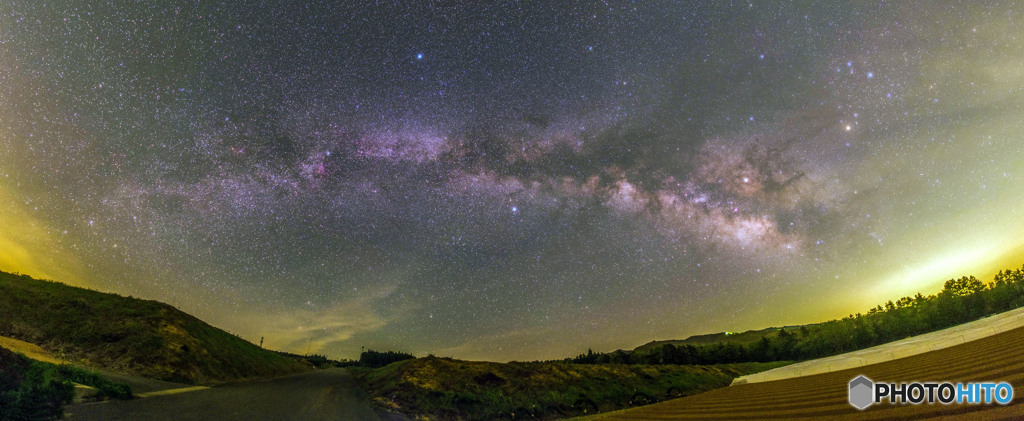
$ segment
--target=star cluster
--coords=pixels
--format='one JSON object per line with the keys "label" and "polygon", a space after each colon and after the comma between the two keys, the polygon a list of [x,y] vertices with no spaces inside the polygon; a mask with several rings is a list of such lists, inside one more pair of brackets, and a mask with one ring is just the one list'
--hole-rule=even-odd
{"label": "star cluster", "polygon": [[202,3],[17,2],[0,15],[0,199],[0,268],[168,302],[245,338],[265,337],[270,348],[352,358],[362,346],[481,359],[559,358],[587,348],[609,350],[698,333],[821,321],[906,295],[937,289],[945,278],[969,272],[982,276],[1021,256],[1024,150],[1021,141],[1021,14],[1009,3],[908,4],[597,2],[585,4],[425,2]]}

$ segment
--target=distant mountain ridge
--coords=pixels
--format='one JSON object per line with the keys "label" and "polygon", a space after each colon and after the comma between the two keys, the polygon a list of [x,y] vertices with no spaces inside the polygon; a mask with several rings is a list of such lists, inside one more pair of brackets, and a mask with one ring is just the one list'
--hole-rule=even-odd
{"label": "distant mountain ridge", "polygon": [[167,304],[74,287],[59,283],[0,271],[0,335],[33,343],[54,354],[85,365],[96,366],[157,379],[197,384],[213,384],[247,378],[265,377],[302,371],[310,368],[306,364],[264,349],[204,322]]}
{"label": "distant mountain ridge", "polygon": [[684,339],[674,340],[658,340],[647,343],[638,347],[633,350],[634,353],[646,353],[656,350],[662,346],[667,344],[671,344],[675,346],[686,345],[692,345],[697,346],[706,345],[710,345],[718,343],[728,343],[742,345],[746,345],[757,341],[764,337],[771,338],[777,336],[779,331],[783,329],[791,331],[800,329],[802,327],[812,327],[813,325],[800,325],[777,327],[773,327],[757,330],[750,330],[743,332],[724,332],[696,335],[691,336]]}

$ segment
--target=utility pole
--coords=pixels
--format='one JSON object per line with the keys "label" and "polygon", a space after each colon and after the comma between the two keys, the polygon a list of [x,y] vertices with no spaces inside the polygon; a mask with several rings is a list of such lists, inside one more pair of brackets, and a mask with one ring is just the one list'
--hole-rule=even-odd
{"label": "utility pole", "polygon": [[263,344],[264,338],[265,337],[261,336],[260,343],[259,347],[262,348]]}

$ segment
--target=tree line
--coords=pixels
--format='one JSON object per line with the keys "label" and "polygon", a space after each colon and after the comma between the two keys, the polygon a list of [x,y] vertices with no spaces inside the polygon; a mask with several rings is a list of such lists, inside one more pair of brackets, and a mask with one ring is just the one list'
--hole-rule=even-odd
{"label": "tree line", "polygon": [[379,352],[371,350],[367,350],[362,352],[359,359],[359,365],[366,367],[377,368],[385,366],[394,362],[416,358],[412,355],[407,353],[392,351]]}
{"label": "tree line", "polygon": [[394,362],[416,358],[412,355],[404,352],[388,351],[380,352],[372,350],[367,350],[362,352],[358,360],[351,360],[347,359],[335,360],[331,359],[324,355],[316,354],[302,355],[280,351],[272,351],[281,355],[300,360],[306,361],[317,368],[346,367],[361,367],[379,368]]}
{"label": "tree line", "polygon": [[942,290],[934,295],[925,296],[920,293],[882,304],[868,310],[865,314],[857,313],[844,318],[788,330],[783,328],[775,335],[766,335],[749,344],[724,343],[698,346],[666,344],[647,353],[638,353],[619,350],[611,353],[596,353],[591,350],[565,361],[584,364],[707,364],[806,360],[844,353],[942,329],[1024,306],[1024,265],[1021,269],[999,271],[991,282],[984,283],[971,275],[946,281]]}

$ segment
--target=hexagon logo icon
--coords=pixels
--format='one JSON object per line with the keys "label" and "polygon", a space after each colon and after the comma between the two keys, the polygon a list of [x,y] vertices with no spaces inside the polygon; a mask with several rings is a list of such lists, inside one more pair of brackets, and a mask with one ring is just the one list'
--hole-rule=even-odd
{"label": "hexagon logo icon", "polygon": [[849,382],[849,389],[848,400],[850,404],[859,410],[863,410],[873,403],[873,381],[862,375],[860,375]]}

